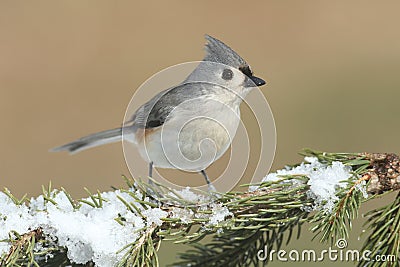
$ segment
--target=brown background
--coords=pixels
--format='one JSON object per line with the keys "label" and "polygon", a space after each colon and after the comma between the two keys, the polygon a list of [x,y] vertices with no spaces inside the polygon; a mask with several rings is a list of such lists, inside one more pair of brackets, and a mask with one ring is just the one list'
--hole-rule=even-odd
{"label": "brown background", "polygon": [[[0,187],[8,187],[17,195],[25,194],[38,195],[42,184],[52,180],[54,187],[64,186],[75,197],[85,196],[83,188],[108,190],[110,185],[123,186],[120,174],[128,174],[120,144],[110,145],[73,156],[48,153],[48,149],[89,133],[120,125],[128,102],[136,88],[150,76],[166,67],[183,62],[202,59],[205,33],[218,37],[236,50],[250,63],[257,74],[270,82],[263,90],[275,115],[278,141],[274,169],[300,161],[301,157],[296,154],[301,148],[308,147],[326,151],[372,151],[399,152],[400,46],[400,3],[395,1],[279,1],[31,1],[0,1],[0,8]],[[171,250],[168,256],[162,255],[162,263],[171,262],[175,256],[176,246],[163,245],[163,251]],[[358,247],[362,244],[355,238],[360,232],[358,228],[354,234],[352,247]],[[307,235],[298,245],[306,246],[310,239]]]}

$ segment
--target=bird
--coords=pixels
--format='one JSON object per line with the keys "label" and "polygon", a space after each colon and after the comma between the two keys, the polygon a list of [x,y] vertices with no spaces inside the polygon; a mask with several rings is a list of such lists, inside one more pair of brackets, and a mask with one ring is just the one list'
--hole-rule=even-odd
{"label": "bird", "polygon": [[179,84],[163,90],[141,105],[131,117],[120,127],[91,134],[61,146],[53,148],[51,152],[67,151],[71,154],[77,153],[87,149],[124,140],[134,144],[142,157],[149,165],[149,178],[153,173],[153,168],[159,168],[178,169],[202,174],[209,188],[215,190],[206,172],[206,168],[220,158],[227,150],[231,144],[240,122],[240,105],[251,90],[266,84],[264,80],[254,75],[250,66],[242,57],[223,42],[209,35],[205,35],[205,57],[189,75]]}

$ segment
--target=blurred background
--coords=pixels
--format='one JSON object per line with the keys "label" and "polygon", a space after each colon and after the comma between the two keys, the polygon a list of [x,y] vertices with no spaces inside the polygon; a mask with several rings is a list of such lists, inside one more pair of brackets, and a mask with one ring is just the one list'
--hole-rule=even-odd
{"label": "blurred background", "polygon": [[[204,33],[215,36],[228,44],[249,62],[256,74],[270,82],[263,90],[275,117],[277,132],[277,148],[272,170],[303,160],[297,153],[305,147],[334,152],[400,152],[399,132],[400,66],[400,18],[398,14],[400,3],[396,1],[252,1],[245,2],[219,1],[13,1],[0,1],[0,120],[2,124],[0,134],[0,188],[7,187],[18,197],[26,193],[32,196],[40,194],[42,185],[52,181],[54,187],[64,186],[75,198],[85,196],[84,187],[94,190],[109,190],[111,186],[124,186],[121,174],[129,175],[120,144],[109,145],[72,156],[62,153],[48,153],[49,149],[87,134],[121,125],[126,107],[134,91],[153,74],[174,64],[203,59]],[[173,262],[180,247],[165,243],[162,247],[161,265]],[[311,241],[305,230],[302,239],[291,244],[291,248],[319,246]],[[350,246],[357,248],[363,243],[357,237],[361,231],[356,223]],[[368,210],[379,202],[362,208]],[[352,266],[351,262],[339,264]],[[212,168],[218,171],[218,164]],[[390,201],[390,197],[381,201]]]}

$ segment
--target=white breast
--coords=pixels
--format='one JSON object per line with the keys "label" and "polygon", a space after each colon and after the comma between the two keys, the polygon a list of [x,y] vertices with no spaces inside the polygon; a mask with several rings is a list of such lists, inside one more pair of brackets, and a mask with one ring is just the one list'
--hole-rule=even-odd
{"label": "white breast", "polygon": [[224,154],[230,145],[238,127],[240,120],[240,116],[239,105],[233,105],[233,108],[219,100],[206,98],[200,99],[197,98],[182,104],[173,110],[164,124],[156,129],[150,130],[141,141],[137,142],[141,155],[145,160],[153,162],[155,167],[166,168],[175,168],[188,171],[199,171],[205,169]]}

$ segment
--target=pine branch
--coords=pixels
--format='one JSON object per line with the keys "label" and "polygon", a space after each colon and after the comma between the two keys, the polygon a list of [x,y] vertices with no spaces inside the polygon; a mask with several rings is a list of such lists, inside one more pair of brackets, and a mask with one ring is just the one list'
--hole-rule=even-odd
{"label": "pine branch", "polygon": [[[400,191],[394,201],[394,202],[384,207],[370,211],[367,215],[368,219],[367,224],[372,233],[364,244],[363,249],[371,251],[370,259],[377,255],[400,255]],[[366,261],[360,261],[358,266],[395,266],[392,262]],[[397,264],[399,264],[400,259],[397,259]]]}
{"label": "pine branch", "polygon": [[[283,234],[288,231],[292,232],[295,227],[299,227],[304,223],[308,213],[305,209],[313,204],[306,197],[307,187],[304,183],[304,177],[287,177],[286,181],[282,183],[263,183],[260,190],[253,193],[239,194],[241,193],[232,194],[222,201],[233,213],[229,226],[221,232],[216,231],[208,232],[215,234],[212,241],[208,244],[202,245],[198,243],[194,243],[194,249],[180,256],[183,260],[179,263],[174,265],[185,266],[239,266],[253,264],[257,261],[257,253],[260,248],[276,246],[279,249],[283,241]],[[186,242],[193,241],[189,237]]]}
{"label": "pine branch", "polygon": [[[159,266],[157,254],[161,242],[189,243],[194,248],[181,255],[181,261],[173,266],[258,266],[268,262],[259,260],[259,251],[265,248],[278,250],[285,240],[289,243],[294,232],[299,236],[302,224],[309,220],[313,225],[312,230],[322,242],[332,242],[348,236],[352,221],[357,215],[361,203],[388,192],[400,189],[400,170],[399,157],[393,154],[347,153],[326,153],[304,149],[305,162],[269,175],[259,184],[248,185],[250,190],[246,192],[234,192],[210,194],[203,192],[192,192],[187,189],[177,192],[155,182],[151,185],[124,177],[129,188],[102,193],[86,191],[89,197],[75,201],[65,189],[58,190],[43,186],[43,194],[35,199],[17,198],[6,188],[0,195],[0,254],[0,266]],[[362,249],[372,250],[372,255],[384,254],[399,255],[400,241],[400,194],[395,201],[387,206],[369,213],[368,226],[373,231]],[[90,235],[91,229],[76,229],[77,234],[62,228],[78,219],[81,226],[94,220],[99,221],[91,227],[99,227],[98,236]],[[376,262],[364,261],[359,265],[378,266]],[[104,247],[104,243],[118,243],[118,246]],[[205,237],[211,237],[211,241],[204,243],[199,241]],[[398,258],[396,262],[389,262],[390,266],[399,266]],[[70,222],[61,220],[57,216],[69,218]],[[18,224],[18,220],[25,221],[24,227]],[[109,238],[108,242],[103,242],[100,238]]]}

